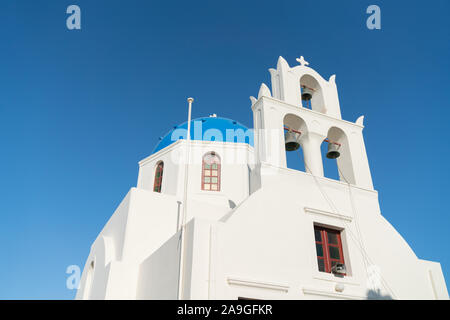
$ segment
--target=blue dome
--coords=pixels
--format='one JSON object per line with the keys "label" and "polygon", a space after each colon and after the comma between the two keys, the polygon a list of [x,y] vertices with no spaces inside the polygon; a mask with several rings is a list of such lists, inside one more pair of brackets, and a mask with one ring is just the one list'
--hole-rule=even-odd
{"label": "blue dome", "polygon": [[[191,140],[213,141],[242,143],[246,143],[253,146],[253,129],[250,129],[236,121],[231,119],[219,117],[203,117],[191,120]],[[177,126],[175,126],[166,134],[160,138],[160,142],[157,144],[152,153],[155,153],[168,146],[180,139],[185,139],[187,135],[187,121]]]}

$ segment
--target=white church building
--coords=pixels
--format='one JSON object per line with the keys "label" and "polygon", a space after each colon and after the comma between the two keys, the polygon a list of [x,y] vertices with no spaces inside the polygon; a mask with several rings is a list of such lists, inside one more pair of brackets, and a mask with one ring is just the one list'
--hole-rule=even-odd
{"label": "white church building", "polygon": [[[249,129],[236,121],[213,115],[189,121],[173,128],[161,139],[150,156],[140,161],[137,186],[131,188],[92,245],[81,278],[76,299],[449,299],[440,263],[420,259],[396,230],[383,216],[379,206],[378,193],[374,188],[363,136],[363,115],[353,122],[342,119],[334,74],[327,80],[311,68],[302,56],[293,68],[280,56],[276,69],[270,69],[271,89],[262,83],[257,98],[250,97],[255,128]],[[339,180],[324,177],[323,160],[335,159],[339,174]],[[288,152],[297,152],[305,167],[305,171],[287,168]],[[322,143],[327,144],[328,152],[321,154]],[[189,110],[193,102],[189,98]]]}

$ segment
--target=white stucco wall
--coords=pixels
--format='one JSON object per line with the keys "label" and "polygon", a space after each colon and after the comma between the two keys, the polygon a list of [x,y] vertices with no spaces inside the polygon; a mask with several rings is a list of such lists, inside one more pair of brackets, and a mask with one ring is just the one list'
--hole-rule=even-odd
{"label": "white stucco wall", "polygon": [[[99,235],[92,246],[84,270],[80,285],[80,289],[77,294],[77,299],[85,298],[96,299],[135,299],[137,290],[137,282],[140,264],[154,252],[176,232],[180,211],[175,197],[169,195],[161,194],[141,189],[132,188]],[[92,279],[91,291],[87,297],[84,292],[89,266],[94,261],[95,269]]]}
{"label": "white stucco wall", "polygon": [[[254,165],[253,148],[247,144],[239,143],[196,141],[191,141],[190,159],[188,181],[188,189],[189,201],[193,201],[188,205],[187,221],[196,216],[200,217],[205,214],[210,218],[218,219],[232,208],[248,197],[250,190],[249,182],[251,169]],[[138,182],[138,187],[152,192],[156,165],[160,161],[164,161],[164,170],[161,194],[172,194],[177,197],[178,201],[182,202],[184,189],[186,141],[180,140],[139,162],[140,168]],[[202,157],[209,152],[215,152],[221,158],[221,186],[220,191],[209,191],[201,190],[202,164]]]}
{"label": "white stucco wall", "polygon": [[178,276],[179,268],[180,246],[180,232],[177,232],[166,242],[151,255],[141,263],[139,273],[137,294],[136,299],[162,299],[173,300],[178,298]]}
{"label": "white stucco wall", "polygon": [[[380,214],[376,192],[352,187],[355,211],[344,200],[349,198],[348,186],[336,181],[324,178],[319,181],[322,191],[311,182],[312,177],[306,173],[298,172],[294,175],[280,172],[279,178],[273,178],[266,189],[264,182],[262,188],[250,196],[218,229],[216,237],[217,241],[213,250],[217,254],[214,262],[216,278],[212,280],[216,285],[213,297],[235,299],[239,296],[261,299],[308,299],[320,297],[331,298],[353,298],[362,299],[374,296],[367,284],[369,266],[375,266],[380,269],[383,284],[379,287],[380,291],[376,297],[388,297],[396,299],[430,299],[448,297],[444,281],[439,281],[439,294],[434,294],[428,274],[424,269],[422,261],[418,259],[400,235],[387,222]],[[313,227],[315,223],[321,225],[342,230],[342,237],[345,261],[349,274],[343,278],[318,271],[316,257]],[[326,193],[335,208],[326,207],[322,192]],[[263,200],[276,193],[277,201],[268,202]],[[435,265],[437,274],[434,278],[443,280],[441,270]],[[343,284],[345,289],[342,293],[335,290],[336,284]]]}

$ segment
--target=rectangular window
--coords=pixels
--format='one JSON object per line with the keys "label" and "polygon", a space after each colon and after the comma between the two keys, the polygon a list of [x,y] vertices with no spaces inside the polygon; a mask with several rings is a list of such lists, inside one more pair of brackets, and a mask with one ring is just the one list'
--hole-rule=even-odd
{"label": "rectangular window", "polygon": [[318,267],[319,271],[324,272],[330,273],[333,266],[339,263],[344,265],[344,260],[342,247],[341,236],[341,232],[336,230],[315,226],[314,228],[317,257]]}

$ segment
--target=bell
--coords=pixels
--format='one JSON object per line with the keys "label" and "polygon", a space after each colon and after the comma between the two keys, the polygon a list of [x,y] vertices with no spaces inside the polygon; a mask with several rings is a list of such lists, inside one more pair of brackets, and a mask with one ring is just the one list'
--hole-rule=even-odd
{"label": "bell", "polygon": [[302,100],[307,101],[311,100],[313,94],[313,90],[307,87],[302,87]]}
{"label": "bell", "polygon": [[288,151],[293,151],[297,150],[300,146],[297,140],[297,136],[294,132],[290,131],[286,131],[285,136],[285,150]]}
{"label": "bell", "polygon": [[330,159],[335,159],[339,157],[340,156],[340,152],[338,151],[339,145],[338,145],[334,143],[328,143],[328,150],[326,154],[326,157]]}

